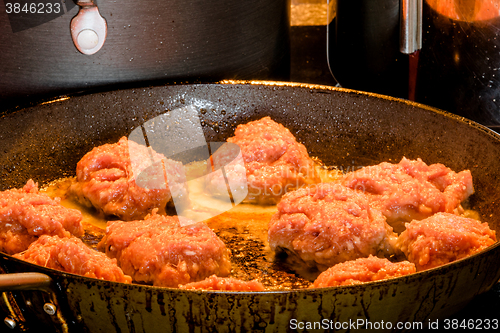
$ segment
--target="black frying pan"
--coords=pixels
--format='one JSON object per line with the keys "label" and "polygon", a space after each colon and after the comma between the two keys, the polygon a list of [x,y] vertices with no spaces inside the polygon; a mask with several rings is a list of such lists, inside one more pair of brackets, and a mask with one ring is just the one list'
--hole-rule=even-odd
{"label": "black frying pan", "polygon": [[[311,155],[318,157],[328,165],[335,165],[345,169],[388,161],[397,162],[404,156],[412,159],[420,157],[427,163],[442,163],[456,171],[471,169],[476,191],[470,200],[471,205],[499,234],[500,194],[496,181],[500,176],[500,136],[470,121],[421,105],[381,96],[330,87],[284,83],[225,82],[221,84],[176,85],[115,91],[73,97],[29,108],[7,115],[0,119],[0,161],[1,189],[22,186],[30,177],[42,184],[60,177],[73,175],[77,161],[94,146],[117,140],[145,121],[175,108],[193,104],[208,111],[200,113],[207,141],[222,141],[233,134],[236,125],[268,115],[290,129],[308,148]],[[139,285],[129,285],[75,276],[25,263],[0,253],[0,265],[5,273],[34,272],[43,274],[21,275],[26,283],[16,283],[21,276],[3,275],[3,290],[26,290],[4,294],[2,307],[17,323],[17,328],[37,329],[48,326],[53,330],[76,332],[165,332],[244,331],[271,332],[291,330],[307,323],[322,323],[321,329],[348,331],[368,321],[389,330],[408,330],[451,315],[463,307],[477,295],[490,289],[500,277],[500,247],[498,243],[480,253],[448,265],[396,279],[336,288],[257,292],[222,292],[188,291]],[[409,323],[407,327],[397,327],[397,322]]]}

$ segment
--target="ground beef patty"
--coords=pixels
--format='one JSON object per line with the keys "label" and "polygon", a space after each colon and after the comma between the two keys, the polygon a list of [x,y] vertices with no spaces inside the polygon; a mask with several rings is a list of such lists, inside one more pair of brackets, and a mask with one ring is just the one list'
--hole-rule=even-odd
{"label": "ground beef patty", "polygon": [[103,253],[94,250],[85,245],[79,238],[73,237],[69,238],[65,237],[51,236],[44,235],[30,245],[28,249],[24,252],[14,255],[16,258],[49,268],[93,278],[111,281],[130,283],[132,280],[130,276],[124,275],[123,271],[118,267],[115,259],[110,259]]}
{"label": "ground beef patty", "polygon": [[[131,220],[143,218],[155,208],[163,210],[173,194],[178,197],[187,197],[187,189],[185,183],[185,178],[181,163],[168,159],[148,148],[122,137],[116,144],[106,144],[96,147],[88,153],[78,162],[76,172],[78,182],[71,187],[71,192],[79,198],[82,203],[92,206],[106,215],[113,215],[123,220]],[[164,171],[169,182],[164,181]]]}
{"label": "ground beef patty", "polygon": [[37,184],[30,179],[22,189],[12,189],[0,192],[0,251],[10,254],[18,253],[27,249],[29,245],[42,235],[57,235],[63,237],[74,235],[81,236],[85,233],[81,222],[83,218],[81,212],[75,209],[71,209],[61,206],[59,197],[54,199],[43,193],[39,193]]}
{"label": "ground beef patty", "polygon": [[[238,145],[241,151],[245,167],[248,187],[247,201],[263,204],[274,204],[287,192],[301,187],[307,184],[316,183],[320,181],[319,177],[315,169],[315,164],[309,156],[306,147],[297,141],[291,132],[281,124],[275,122],[269,116],[261,119],[237,126],[234,136],[227,139],[228,142]],[[237,175],[232,178],[239,178],[240,165],[235,164],[235,171],[229,165],[225,171],[230,177],[233,172]],[[224,161],[223,153],[217,159]],[[211,185],[217,187],[213,180]],[[221,183],[224,177],[219,177]]]}
{"label": "ground beef patty", "polygon": [[338,264],[321,273],[311,286],[311,288],[318,288],[356,284],[393,278],[415,273],[416,269],[414,264],[407,261],[396,262],[394,263],[385,258],[379,258],[370,255],[370,257],[353,260]]}
{"label": "ground beef patty", "polygon": [[447,213],[438,213],[430,217],[422,220],[416,220],[406,224],[406,229],[398,238],[397,244],[405,254],[410,262],[414,263],[419,271],[439,266],[466,257],[482,250],[496,242],[496,235],[495,231],[490,229],[487,223],[482,223],[477,220]]}
{"label": "ground beef patty", "polygon": [[205,223],[186,224],[182,227],[178,218],[154,213],[144,220],[127,222],[119,221],[109,221],[105,236],[98,245],[99,249],[104,251],[109,257],[117,259],[120,267],[137,282],[150,283],[156,286],[178,287],[178,285],[202,280],[212,275],[227,276],[231,270],[229,253],[225,245]]}
{"label": "ground beef patty", "polygon": [[351,188],[366,192],[371,195],[372,205],[383,212],[388,221],[397,233],[404,231],[404,223],[417,219],[422,219],[428,217],[437,212],[443,212],[460,214],[463,210],[460,204],[474,192],[471,173],[467,170],[456,173],[442,164],[436,164],[428,165],[420,159],[414,160],[403,158],[397,165],[386,162],[373,166],[366,167],[346,175],[343,184]]}
{"label": "ground beef patty", "polygon": [[249,281],[244,281],[237,279],[233,278],[229,278],[219,277],[212,275],[206,279],[198,282],[194,282],[179,286],[182,289],[198,289],[207,290],[230,291],[262,291],[266,288],[259,282],[255,280]]}
{"label": "ground beef patty", "polygon": [[361,192],[356,191],[337,183],[324,183],[308,188],[303,188],[286,194],[277,206],[278,211],[270,220],[268,237],[271,248],[275,250],[283,249],[296,255],[304,261],[323,270],[338,263],[371,255],[390,256],[396,252],[394,246],[397,236],[386,222],[381,212],[370,207],[368,198]]}

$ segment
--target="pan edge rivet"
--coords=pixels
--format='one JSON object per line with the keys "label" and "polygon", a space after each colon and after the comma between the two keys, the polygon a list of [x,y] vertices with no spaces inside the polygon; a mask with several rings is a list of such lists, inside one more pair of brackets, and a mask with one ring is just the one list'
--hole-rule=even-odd
{"label": "pan edge rivet", "polygon": [[51,316],[56,314],[56,307],[51,303],[45,303],[43,307],[44,311]]}
{"label": "pan edge rivet", "polygon": [[7,317],[4,319],[4,323],[7,324],[5,325],[11,329],[15,329],[15,328],[17,325],[16,321],[9,317]]}

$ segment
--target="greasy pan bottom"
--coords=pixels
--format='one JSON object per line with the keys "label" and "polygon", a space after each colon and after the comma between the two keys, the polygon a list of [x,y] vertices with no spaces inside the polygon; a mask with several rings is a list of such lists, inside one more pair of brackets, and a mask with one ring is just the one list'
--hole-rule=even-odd
{"label": "greasy pan bottom", "polygon": [[[330,87],[266,82],[227,82],[222,84],[176,85],[116,91],[71,97],[12,113],[0,118],[0,141],[3,153],[0,157],[0,189],[23,186],[30,177],[42,185],[58,178],[72,176],[78,160],[94,146],[116,141],[146,121],[171,110],[191,104],[206,111],[200,114],[206,141],[223,141],[234,133],[235,125],[268,116],[285,125],[308,148],[310,155],[318,157],[327,165],[334,165],[345,171],[385,161],[397,162],[404,156],[411,159],[421,158],[427,163],[442,163],[456,171],[471,169],[476,192],[470,199],[471,208],[478,211],[482,219],[499,233],[500,193],[495,180],[499,179],[500,137],[487,129],[463,119],[425,106],[390,98]],[[273,332],[293,329],[293,323],[314,322],[330,323],[324,329],[334,331],[333,323],[347,323],[358,320],[389,323],[395,327],[384,326],[388,330],[396,330],[396,322],[408,322],[426,324],[431,320],[451,315],[465,305],[475,296],[491,288],[500,277],[500,247],[498,243],[481,253],[442,267],[392,280],[338,288],[289,290],[252,293],[189,291],[100,281],[62,273],[21,262],[6,255],[1,255],[0,266],[6,273],[25,272],[43,272],[52,278],[50,292],[14,292],[4,295],[2,308],[17,316],[21,327],[29,327],[35,322],[36,329],[47,326],[60,331],[81,332],[119,332],[214,331],[260,331]],[[58,305],[56,315],[50,316],[41,309],[48,300]]]}

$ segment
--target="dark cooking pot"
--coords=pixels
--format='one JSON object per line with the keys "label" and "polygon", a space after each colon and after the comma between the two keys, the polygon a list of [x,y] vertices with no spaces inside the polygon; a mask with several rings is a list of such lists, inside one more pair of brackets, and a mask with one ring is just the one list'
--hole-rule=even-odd
{"label": "dark cooking pot", "polygon": [[[4,1],[10,4],[0,11],[0,102],[4,107],[6,103],[14,105],[22,98],[67,93],[95,87],[128,82],[191,80],[214,81],[224,79],[266,79],[281,80],[288,79],[290,62],[289,41],[289,28],[290,0],[189,0],[125,0],[117,1],[87,0],[45,1],[33,9],[34,1],[20,0],[16,1]],[[78,15],[80,6],[96,3],[99,13],[107,23],[107,34],[101,49],[93,54],[82,54],[75,46],[70,28],[73,18]],[[25,2],[28,9],[23,9]]]}
{"label": "dark cooking pot", "polygon": [[[236,125],[268,115],[290,129],[308,148],[312,156],[317,156],[328,165],[336,165],[345,169],[386,161],[398,162],[403,156],[414,159],[419,157],[428,163],[443,163],[455,170],[471,169],[476,191],[469,203],[493,229],[500,233],[500,191],[496,185],[500,175],[500,136],[472,122],[423,105],[371,94],[331,87],[285,83],[226,82],[222,84],[171,85],[115,91],[65,98],[5,115],[0,121],[0,140],[3,153],[0,157],[1,188],[19,187],[31,178],[43,184],[59,177],[73,175],[77,161],[95,145],[115,141],[149,119],[179,107],[192,104],[208,112],[200,112],[206,140],[221,141],[232,135]],[[13,291],[4,294],[2,306],[19,328],[40,329],[76,332],[168,332],[243,331],[272,332],[293,330],[306,322],[321,322],[326,331],[349,331],[358,328],[349,325],[370,323],[386,330],[408,330],[451,315],[463,307],[477,295],[490,289],[500,277],[500,247],[498,243],[480,253],[438,268],[391,280],[335,288],[256,292],[222,292],[190,291],[133,284],[129,285],[76,276],[22,262],[7,255],[1,254],[0,265],[5,273],[36,272],[42,275],[22,275],[26,282],[24,286],[17,280],[20,276],[2,275],[3,289]]]}

